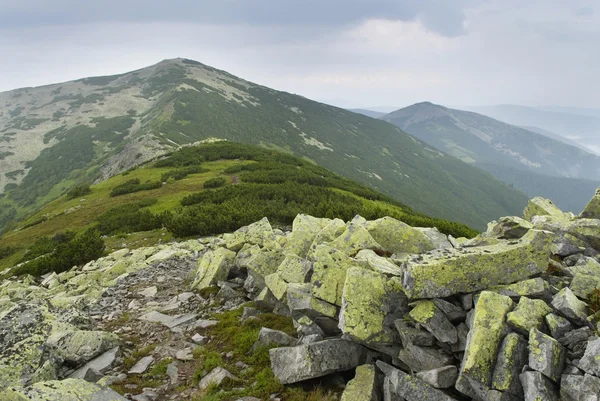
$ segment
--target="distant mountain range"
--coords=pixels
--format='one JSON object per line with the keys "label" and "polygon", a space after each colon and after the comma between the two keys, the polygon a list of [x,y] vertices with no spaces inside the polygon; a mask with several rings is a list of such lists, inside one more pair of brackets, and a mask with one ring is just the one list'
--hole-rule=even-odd
{"label": "distant mountain range", "polygon": [[291,94],[261,86],[192,60],[174,58],[140,70],[112,76],[87,78],[65,83],[0,93],[0,191],[4,192],[0,204],[0,229],[12,220],[21,218],[58,197],[79,182],[99,182],[158,156],[189,144],[219,138],[285,151],[376,189],[421,212],[459,222],[482,229],[489,220],[506,215],[519,214],[526,203],[526,196],[483,171],[435,149],[391,124]]}
{"label": "distant mountain range", "polygon": [[550,137],[552,133],[539,134],[533,131],[511,125],[477,113],[452,109],[430,103],[424,102],[401,109],[381,117],[429,144],[466,162],[487,170],[498,178],[532,196],[541,195],[552,199],[563,208],[579,213],[596,188],[600,185],[600,157],[589,152]]}

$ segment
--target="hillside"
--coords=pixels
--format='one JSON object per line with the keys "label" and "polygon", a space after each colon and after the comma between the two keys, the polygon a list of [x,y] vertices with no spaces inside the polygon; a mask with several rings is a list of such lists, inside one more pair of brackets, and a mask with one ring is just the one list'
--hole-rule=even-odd
{"label": "hillside", "polygon": [[349,109],[349,111],[360,114],[370,117],[374,118],[378,118],[385,115],[387,113],[366,109]]}
{"label": "hillside", "polygon": [[526,203],[526,196],[494,179],[489,175],[427,146],[390,124],[294,95],[260,86],[194,61],[174,58],[140,70],[115,76],[90,78],[38,88],[26,88],[0,94],[0,170],[4,172],[0,184],[5,194],[0,217],[0,227],[6,227],[11,219],[20,218],[62,194],[79,181],[98,182],[182,145],[216,137],[281,150],[309,160],[344,176],[374,188],[423,213],[458,221],[482,230],[488,220],[504,215],[518,213]]}
{"label": "hillside", "polygon": [[542,196],[552,199],[564,209],[579,213],[593,194],[596,187],[600,186],[600,157],[584,150],[527,130],[507,124],[479,114],[451,109],[430,103],[419,103],[381,117],[436,148],[489,172],[499,179],[526,193],[531,197]]}
{"label": "hillside", "polygon": [[231,231],[265,216],[275,225],[288,226],[298,213],[309,213],[316,216],[350,220],[357,214],[367,218],[391,216],[415,226],[437,227],[442,231],[455,236],[472,236],[476,232],[460,224],[427,217],[372,189],[341,177],[311,163],[284,153],[230,142],[218,142],[184,148],[168,156],[133,169],[78,192],[74,191],[50,203],[0,238],[0,271],[21,261],[30,260],[53,249],[61,243],[71,239],[65,232],[81,233],[90,228],[97,228],[100,234],[109,236],[105,241],[109,250],[153,245],[176,237],[209,235]]}

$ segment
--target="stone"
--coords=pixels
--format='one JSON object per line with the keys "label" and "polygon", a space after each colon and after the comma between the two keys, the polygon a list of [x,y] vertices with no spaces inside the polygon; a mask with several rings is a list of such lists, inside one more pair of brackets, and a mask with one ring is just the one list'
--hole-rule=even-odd
{"label": "stone", "polygon": [[447,317],[436,305],[433,301],[427,300],[422,301],[418,301],[413,309],[409,313],[410,317],[425,328],[439,341],[445,343],[452,344],[458,342],[457,330]]}
{"label": "stone", "polygon": [[556,206],[550,200],[540,197],[535,197],[530,199],[523,213],[523,218],[528,221],[532,221],[533,216],[544,216],[546,215],[558,218],[559,219],[566,219],[565,214]]}
{"label": "stone", "polygon": [[200,290],[217,284],[217,282],[226,280],[233,265],[234,260],[236,253],[224,248],[218,248],[214,251],[207,251],[199,261],[194,281],[191,288],[194,289]]}
{"label": "stone", "polygon": [[[358,267],[350,267],[347,272],[343,290],[341,311],[339,317],[339,329],[352,340],[367,343],[392,343],[394,339],[394,329],[393,322],[404,315],[408,309],[407,304],[407,299],[402,290],[401,281],[397,278],[390,278],[377,272]],[[370,289],[365,292],[365,288]]]}
{"label": "stone", "polygon": [[454,344],[451,344],[451,350],[455,353],[464,352],[466,348],[467,341],[469,330],[468,326],[464,322],[460,322],[456,327],[458,336],[458,342]]}
{"label": "stone", "polygon": [[178,360],[184,361],[188,361],[193,360],[193,356],[192,351],[189,347],[184,349],[176,351],[175,358]]}
{"label": "stone", "polygon": [[195,322],[194,327],[202,329],[206,329],[207,328],[212,327],[218,324],[218,320],[202,319]]}
{"label": "stone", "polygon": [[500,391],[507,392],[515,396],[520,396],[523,392],[519,377],[520,373],[528,361],[528,356],[527,349],[528,343],[523,337],[516,333],[509,333],[503,340],[500,346],[495,366],[492,377],[492,388]]}
{"label": "stone", "polygon": [[529,336],[529,355],[528,364],[532,369],[540,372],[553,381],[558,383],[563,370],[566,356],[566,351],[562,345],[560,345],[558,341],[536,329],[531,329]]}
{"label": "stone", "polygon": [[588,340],[585,352],[579,363],[579,367],[583,370],[588,373],[596,376],[600,376],[600,338],[596,337]]}
{"label": "stone", "polygon": [[575,265],[568,267],[567,269],[572,275],[581,274],[593,276],[600,276],[600,263],[593,258],[584,256],[582,256],[576,261]]}
{"label": "stone", "polygon": [[552,382],[546,377],[539,372],[528,371],[521,374],[520,379],[524,392],[524,401],[559,401],[559,396],[557,391]]}
{"label": "stone", "polygon": [[347,271],[350,267],[357,266],[356,262],[341,251],[327,245],[318,245],[313,255],[313,274],[311,280],[312,286],[311,291],[315,297],[332,304],[339,306],[342,304],[342,294]]}
{"label": "stone", "polygon": [[67,331],[53,333],[46,341],[45,345],[52,353],[71,365],[79,366],[93,359],[103,353],[117,346],[120,342],[119,338],[116,334],[99,331]]}
{"label": "stone", "polygon": [[373,238],[364,226],[358,225],[350,224],[344,232],[330,243],[331,246],[349,256],[355,256],[360,250],[369,249],[377,251],[383,251],[383,247]]}
{"label": "stone", "polygon": [[377,361],[377,366],[385,373],[384,388],[384,400],[392,400],[429,401],[455,401],[457,400],[438,389],[431,386],[422,380],[418,378],[407,374],[398,369],[392,367],[381,361]]}
{"label": "stone", "polygon": [[573,278],[569,287],[570,290],[579,298],[586,300],[590,300],[597,289],[600,288],[600,275],[589,275],[578,273],[576,273]]}
{"label": "stone", "polygon": [[426,298],[441,298],[450,296],[455,294],[472,292],[497,285],[513,283],[543,272],[547,269],[549,250],[549,233],[535,230],[530,231],[518,241],[510,242],[502,242],[495,245],[447,250],[440,254],[429,254],[413,256],[405,265],[406,270],[403,281],[404,287],[407,294],[411,299]]}
{"label": "stone", "polygon": [[381,379],[374,365],[362,365],[357,367],[354,378],[348,382],[348,383],[342,394],[340,401],[381,401],[381,396],[380,389],[381,383]]}
{"label": "stone", "polygon": [[268,248],[263,248],[252,256],[250,258],[247,263],[247,269],[252,272],[256,276],[263,278],[270,274],[275,273],[285,256],[279,251],[275,251]]}
{"label": "stone", "polygon": [[600,378],[587,374],[583,376],[581,375],[571,375],[563,374],[561,378],[560,391],[560,399],[563,401],[600,401]]}
{"label": "stone", "polygon": [[488,290],[497,292],[502,295],[510,296],[513,300],[517,300],[523,296],[530,298],[546,299],[551,297],[548,283],[540,277],[525,280],[512,284],[492,287]]}
{"label": "stone", "polygon": [[438,388],[448,388],[453,387],[458,377],[458,369],[455,365],[450,365],[439,368],[426,371],[417,372],[416,377],[422,380],[426,383],[433,387]]}
{"label": "stone", "polygon": [[366,268],[382,274],[397,276],[402,277],[404,270],[399,266],[395,264],[386,258],[377,255],[374,251],[368,249],[359,251],[355,258],[358,261]]}
{"label": "stone", "polygon": [[275,297],[280,301],[284,299],[286,295],[287,289],[287,282],[281,278],[280,274],[276,273],[272,273],[265,277],[265,283],[267,287]]}
{"label": "stone", "polygon": [[214,369],[201,379],[198,385],[201,390],[205,389],[212,385],[219,387],[225,379],[229,379],[234,381],[238,381],[239,379],[227,370],[221,367],[216,367]]}
{"label": "stone", "polygon": [[171,382],[171,384],[174,384],[178,382],[179,378],[179,371],[175,362],[171,362],[171,363],[167,365],[167,368],[166,373],[169,378]]}
{"label": "stone", "polygon": [[584,302],[579,300],[575,294],[568,288],[563,288],[552,298],[552,306],[561,314],[568,319],[580,325],[581,325],[586,321],[587,315],[587,306]]}
{"label": "stone", "polygon": [[86,379],[86,375],[89,370],[93,370],[100,373],[100,374],[104,374],[110,370],[116,363],[118,357],[120,353],[119,347],[115,347],[92,360],[85,364],[85,365],[78,369],[69,376],[71,378],[82,379]]}
{"label": "stone", "polygon": [[436,369],[452,364],[454,360],[452,356],[444,353],[442,350],[431,347],[423,347],[411,344],[409,344],[399,351],[398,358],[399,359],[414,371],[420,371]]}
{"label": "stone", "polygon": [[544,322],[544,317],[553,311],[543,300],[533,300],[526,297],[521,297],[515,309],[507,314],[507,322],[510,327],[521,334],[528,335],[529,331],[533,328],[540,330],[543,328]]}
{"label": "stone", "polygon": [[127,399],[120,395],[112,389],[78,379],[69,378],[64,380],[55,380],[36,383],[29,387],[8,389],[1,394],[3,400],[12,401],[26,401],[30,400],[39,401],[118,401],[127,401]]}
{"label": "stone", "polygon": [[156,286],[151,286],[153,287],[149,287],[139,292],[140,295],[147,298],[151,298],[155,296],[157,294],[158,290]]}
{"label": "stone", "polygon": [[329,339],[314,343],[300,345],[293,347],[283,347],[270,350],[271,366],[275,377],[283,384],[287,384],[324,376],[336,372],[346,371],[354,368],[363,363],[366,357],[366,350],[360,345],[349,341],[338,339]]}
{"label": "stone", "polygon": [[516,216],[509,216],[507,217],[502,217],[492,228],[489,235],[495,238],[504,239],[518,239],[524,236],[529,230],[533,229],[533,225],[528,221]]}
{"label": "stone", "polygon": [[156,311],[152,311],[140,316],[138,319],[144,321],[156,323],[159,323],[173,330],[179,326],[190,323],[195,320],[197,315],[192,313],[188,314],[169,316]]}
{"label": "stone", "polygon": [[465,353],[461,367],[460,375],[465,377],[472,388],[478,392],[485,392],[490,389],[491,385],[494,365],[499,348],[507,327],[505,320],[506,316],[515,305],[509,297],[488,291],[483,291],[480,295],[476,304],[472,328],[468,336]]}
{"label": "stone", "polygon": [[452,323],[456,323],[461,322],[465,320],[467,314],[463,308],[455,305],[445,300],[437,298],[433,300],[435,306],[441,310]]}
{"label": "stone", "polygon": [[277,269],[277,273],[281,278],[283,280],[288,283],[305,283],[308,279],[309,276],[312,271],[312,266],[309,261],[294,254],[287,254]]}
{"label": "stone", "polygon": [[410,344],[421,346],[429,347],[435,345],[435,338],[432,334],[427,331],[423,330],[413,327],[409,326],[406,322],[401,319],[394,320],[394,324],[400,336],[403,346],[406,347]]}
{"label": "stone", "polygon": [[581,218],[600,219],[600,188],[598,188],[592,198],[586,206],[580,215]]}
{"label": "stone", "polygon": [[199,333],[195,333],[191,338],[194,343],[199,344],[204,344],[206,341],[206,337],[199,334]]}
{"label": "stone", "polygon": [[587,219],[581,218],[562,225],[560,227],[561,232],[565,232],[584,242],[595,249],[600,251],[600,225],[596,219]]}
{"label": "stone", "polygon": [[443,249],[454,248],[450,241],[448,236],[442,233],[435,227],[415,227],[413,228],[425,234],[432,242],[435,249]]}
{"label": "stone", "polygon": [[259,221],[243,227],[230,234],[224,234],[223,237],[227,249],[236,252],[242,249],[245,243],[256,245],[263,246],[274,238],[273,230],[267,218],[265,217]]}
{"label": "stone", "polygon": [[152,356],[147,356],[142,358],[138,361],[136,363],[128,372],[130,374],[141,374],[145,372],[154,361],[154,357]]}
{"label": "stone", "polygon": [[567,333],[572,330],[572,326],[570,322],[565,318],[561,316],[552,313],[545,316],[545,321],[548,328],[552,337],[558,339],[562,337]]}
{"label": "stone", "polygon": [[384,217],[373,221],[366,222],[365,227],[374,240],[389,252],[397,254],[406,253],[414,254],[415,253],[423,253],[432,250],[436,248],[432,240],[423,232],[391,217]]}
{"label": "stone", "polygon": [[261,329],[257,340],[252,347],[251,351],[257,349],[261,347],[272,346],[294,346],[298,344],[298,340],[281,331],[271,329],[263,327]]}

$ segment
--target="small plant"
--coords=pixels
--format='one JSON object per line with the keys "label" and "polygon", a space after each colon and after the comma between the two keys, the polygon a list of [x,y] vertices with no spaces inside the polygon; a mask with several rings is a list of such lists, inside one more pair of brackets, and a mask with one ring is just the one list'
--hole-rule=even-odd
{"label": "small plant", "polygon": [[589,297],[589,306],[590,310],[594,313],[596,313],[600,311],[600,287],[593,289]]}
{"label": "small plant", "polygon": [[206,188],[218,188],[224,186],[226,183],[226,179],[222,177],[217,177],[208,180],[204,182],[203,187]]}
{"label": "small plant", "polygon": [[82,183],[71,188],[67,193],[67,199],[72,199],[79,198],[91,193],[92,191],[90,187],[89,183]]}

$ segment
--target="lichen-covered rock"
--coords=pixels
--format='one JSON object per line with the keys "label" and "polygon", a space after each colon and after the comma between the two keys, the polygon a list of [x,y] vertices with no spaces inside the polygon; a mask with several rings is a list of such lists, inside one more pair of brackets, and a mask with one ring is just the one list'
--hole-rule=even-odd
{"label": "lichen-covered rock", "polygon": [[559,344],[557,340],[543,333],[536,329],[531,329],[529,336],[529,354],[528,365],[533,369],[541,373],[550,379],[555,382],[559,382],[564,366],[566,355],[566,351],[563,346]]}
{"label": "lichen-covered rock", "polygon": [[311,285],[307,284],[289,283],[287,293],[287,303],[294,319],[299,319],[303,316],[308,317],[322,329],[326,333],[334,335],[340,333],[338,326],[338,320],[339,308],[335,305],[328,303],[311,295]]}
{"label": "lichen-covered rock", "polygon": [[384,274],[397,276],[402,277],[404,270],[399,266],[395,264],[388,259],[377,255],[374,251],[370,250],[361,250],[354,258],[366,268]]}
{"label": "lichen-covered rock", "polygon": [[563,225],[559,229],[560,231],[565,232],[585,242],[597,250],[600,250],[600,225],[597,219],[578,219]]}
{"label": "lichen-covered rock", "polygon": [[273,273],[265,276],[265,284],[276,298],[280,301],[284,299],[287,291],[287,282],[282,279],[278,273]]}
{"label": "lichen-covered rock", "polygon": [[369,343],[389,343],[393,342],[394,320],[401,318],[407,310],[407,299],[402,291],[402,287],[398,278],[389,278],[379,273],[358,267],[351,267],[347,272],[342,297],[342,304],[339,319],[339,327],[344,334],[355,341]]}
{"label": "lichen-covered rock", "polygon": [[509,333],[503,340],[498,353],[497,359],[492,378],[492,387],[497,390],[510,393],[517,397],[522,396],[523,392],[519,377],[520,373],[528,360],[527,355],[527,342],[521,335],[514,333]]}
{"label": "lichen-covered rock", "polygon": [[4,394],[0,394],[3,400],[10,401],[126,401],[128,400],[111,389],[79,379],[66,379],[61,381],[57,380],[37,383],[25,389],[12,389],[6,390]]}
{"label": "lichen-covered rock", "polygon": [[410,344],[421,346],[433,346],[435,342],[435,339],[432,334],[427,331],[423,330],[413,327],[409,326],[404,320],[399,319],[394,322],[394,324],[400,336],[403,346],[406,347]]}
{"label": "lichen-covered rock", "polygon": [[284,256],[282,252],[278,250],[272,250],[265,247],[252,256],[246,263],[246,268],[254,274],[263,278],[270,274],[275,273],[283,260]]}
{"label": "lichen-covered rock", "polygon": [[367,230],[374,239],[379,244],[386,250],[393,253],[423,253],[435,249],[433,242],[425,233],[402,222],[391,217],[384,217],[376,220],[367,222],[365,226]]}
{"label": "lichen-covered rock", "polygon": [[529,371],[521,374],[520,379],[524,392],[524,401],[559,401],[558,392],[550,380],[539,372]]}
{"label": "lichen-covered rock", "polygon": [[289,283],[305,283],[312,271],[312,266],[309,261],[294,254],[287,254],[284,259],[278,267],[277,272],[283,280]]}
{"label": "lichen-covered rock", "polygon": [[448,388],[453,387],[458,377],[458,371],[457,367],[453,365],[450,365],[439,368],[426,371],[417,372],[416,377],[422,380],[426,383],[433,387],[438,388]]}
{"label": "lichen-covered rock", "polygon": [[579,363],[579,367],[588,373],[596,376],[600,376],[600,338],[589,338],[586,348],[585,352]]}
{"label": "lichen-covered rock", "polygon": [[451,244],[448,236],[442,233],[435,227],[413,227],[417,230],[421,232],[427,236],[432,242],[435,249],[444,249],[453,248],[452,242]]}
{"label": "lichen-covered rock", "polygon": [[573,275],[578,274],[582,274],[596,276],[600,276],[600,263],[593,258],[588,257],[581,255],[577,261],[574,266],[567,267],[567,271]]}
{"label": "lichen-covered rock", "polygon": [[442,350],[432,347],[422,347],[409,343],[398,352],[398,359],[399,359],[414,371],[420,371],[436,369],[452,364],[454,360],[452,356]]}
{"label": "lichen-covered rock", "polygon": [[502,217],[496,224],[492,226],[488,233],[491,237],[502,239],[518,239],[525,235],[529,230],[533,228],[533,225],[528,221],[519,217],[513,216],[509,216],[507,217]]}
{"label": "lichen-covered rock", "polygon": [[259,221],[241,228],[230,234],[226,234],[223,236],[226,248],[235,252],[239,251],[246,243],[263,246],[269,241],[273,241],[274,234],[271,225],[266,217]]}
{"label": "lichen-covered rock", "polygon": [[381,383],[381,379],[374,365],[361,365],[356,368],[356,372],[354,378],[349,381],[341,397],[340,401],[381,401],[381,395],[380,389]]}
{"label": "lichen-covered rock", "polygon": [[271,367],[276,378],[283,384],[287,384],[324,376],[331,373],[350,370],[364,363],[366,351],[362,346],[352,342],[339,339],[330,339],[310,344],[305,344],[292,347],[283,347],[270,350]]}
{"label": "lichen-covered rock", "polygon": [[583,376],[579,375],[571,375],[563,374],[561,379],[560,396],[562,401],[600,401],[600,378],[587,374]]}
{"label": "lichen-covered rock", "polygon": [[216,367],[199,381],[198,387],[202,390],[207,388],[212,385],[213,386],[219,387],[224,380],[227,379],[235,381],[239,380],[238,378],[222,367]]}
{"label": "lichen-covered rock", "polygon": [[544,279],[538,277],[536,278],[520,281],[516,283],[507,285],[495,286],[488,289],[491,291],[499,292],[499,294],[508,296],[516,300],[523,296],[530,298],[537,298],[546,299],[552,296],[551,295],[549,285]]}
{"label": "lichen-covered rock", "polygon": [[572,321],[581,325],[584,323],[587,317],[587,306],[583,301],[579,300],[575,294],[568,288],[564,288],[554,296],[552,300],[552,306],[561,314]]}
{"label": "lichen-covered rock", "polygon": [[507,315],[507,324],[516,331],[523,334],[528,335],[529,331],[533,328],[540,330],[544,324],[544,317],[552,312],[552,310],[543,300],[533,300],[526,297],[521,297],[515,309]]}
{"label": "lichen-covered rock", "polygon": [[569,287],[572,292],[579,298],[589,300],[593,294],[596,289],[600,288],[600,275],[590,275],[578,273],[575,274],[571,283]]}
{"label": "lichen-covered rock", "polygon": [[455,327],[441,310],[437,307],[433,301],[427,300],[422,301],[418,301],[413,309],[409,313],[410,317],[425,328],[440,342],[451,344],[456,343],[458,340],[457,332]]}
{"label": "lichen-covered rock", "polygon": [[116,334],[100,331],[83,331],[80,330],[76,331],[58,332],[52,334],[47,340],[45,345],[52,353],[71,365],[79,366],[89,361],[110,349],[115,348],[120,342],[119,338]]}
{"label": "lichen-covered rock", "polygon": [[501,284],[507,284],[516,282],[545,271],[547,267],[549,252],[549,233],[533,230],[517,242],[503,242],[496,245],[448,250],[442,254],[422,255],[416,256],[405,264],[406,269],[403,282],[407,295],[411,298],[441,298],[460,293],[472,292]]}
{"label": "lichen-covered rock", "polygon": [[291,234],[285,248],[286,253],[291,253],[303,258],[307,256],[311,246],[316,237],[331,221],[330,219],[318,218],[306,215],[300,214],[296,216],[293,222]]}
{"label": "lichen-covered rock", "polygon": [[431,386],[419,378],[409,375],[378,360],[377,365],[385,373],[384,390],[384,394],[392,398],[383,398],[386,399],[394,400],[427,401],[455,401],[454,398],[439,390]]}
{"label": "lichen-covered rock", "polygon": [[260,330],[258,338],[252,348],[253,349],[263,346],[275,345],[280,346],[294,346],[298,344],[298,340],[281,331],[270,329],[264,327]]}
{"label": "lichen-covered rock", "polygon": [[491,386],[494,364],[502,339],[507,328],[505,321],[506,316],[513,308],[514,304],[511,298],[493,292],[483,291],[479,297],[475,310],[473,324],[468,336],[465,353],[461,367],[460,375],[465,377],[476,392],[485,394]]}
{"label": "lichen-covered rock", "polygon": [[566,215],[556,206],[550,200],[540,197],[535,197],[530,199],[523,213],[523,218],[528,221],[531,221],[533,216],[542,216],[547,215],[561,219],[566,219]]}
{"label": "lichen-covered rock", "polygon": [[598,188],[592,198],[586,206],[580,215],[581,218],[600,219],[600,188]]}
{"label": "lichen-covered rock", "polygon": [[236,254],[228,249],[222,248],[218,248],[214,251],[207,251],[199,261],[194,281],[191,288],[200,290],[217,284],[217,282],[226,280],[234,261]]}
{"label": "lichen-covered rock", "polygon": [[313,274],[311,279],[312,287],[312,294],[316,297],[337,306],[341,306],[343,288],[346,278],[346,271],[350,268],[358,264],[343,252],[328,245],[319,245],[316,249],[313,255]]}
{"label": "lichen-covered rock", "polygon": [[552,313],[545,316],[545,321],[548,328],[552,337],[556,339],[560,339],[562,337],[567,333],[572,330],[572,326],[570,322],[565,318],[561,316]]}
{"label": "lichen-covered rock", "polygon": [[347,255],[352,256],[356,255],[361,250],[367,249],[383,251],[383,247],[374,239],[363,225],[350,224],[342,234],[331,242],[332,247],[341,251]]}

